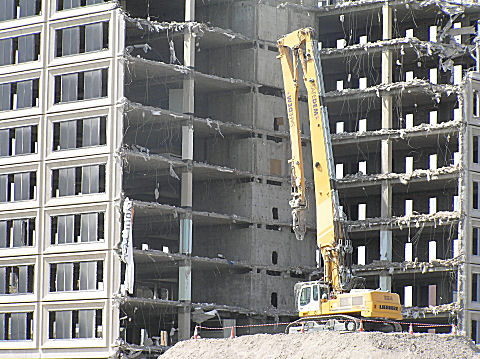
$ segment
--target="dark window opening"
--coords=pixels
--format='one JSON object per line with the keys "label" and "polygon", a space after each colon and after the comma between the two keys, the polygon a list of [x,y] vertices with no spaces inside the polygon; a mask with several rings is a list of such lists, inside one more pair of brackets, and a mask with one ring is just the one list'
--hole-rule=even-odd
{"label": "dark window opening", "polygon": [[33,16],[40,14],[41,8],[41,0],[0,0],[0,21],[10,20]]}
{"label": "dark window opening", "polygon": [[57,11],[65,10],[70,9],[87,6],[89,5],[100,4],[108,1],[110,0],[57,0]]}
{"label": "dark window opening", "polygon": [[267,136],[267,140],[274,141],[276,143],[282,143],[283,139],[279,137],[271,136]]}
{"label": "dark window opening", "polygon": [[477,336],[477,329],[478,321],[476,320],[472,320],[471,323],[471,340],[473,340],[476,345],[478,343]]}
{"label": "dark window opening", "polygon": [[0,313],[0,341],[17,340],[33,340],[33,312],[21,312],[19,313]]}
{"label": "dark window opening", "polygon": [[280,226],[276,225],[266,225],[266,229],[269,230],[275,230],[279,231],[281,228]]}
{"label": "dark window opening", "polygon": [[49,339],[72,339],[103,338],[102,309],[83,309],[81,310],[51,311],[49,313]]}
{"label": "dark window opening", "polygon": [[266,180],[268,181],[266,183],[270,185],[279,186],[283,185],[282,184],[282,182],[270,180]]}
{"label": "dark window opening", "polygon": [[478,163],[478,136],[473,136],[473,163],[479,164]]}
{"label": "dark window opening", "polygon": [[99,69],[84,72],[67,74],[55,76],[55,104],[76,101],[100,98],[105,98],[108,94],[108,69]]}
{"label": "dark window opening", "polygon": [[50,292],[74,291],[95,290],[103,290],[103,261],[90,261],[88,262],[64,263],[56,263],[50,265]]}
{"label": "dark window opening", "polygon": [[86,213],[71,215],[51,216],[51,245],[57,245],[66,244],[83,243],[103,241],[104,237],[104,213]]}
{"label": "dark window opening", "polygon": [[13,156],[20,155],[37,153],[37,125],[29,126],[13,128],[0,129],[0,157],[7,156]]}
{"label": "dark window opening", "polygon": [[279,219],[278,212],[278,208],[274,207],[272,209],[272,215],[273,219],[277,220]]}
{"label": "dark window opening", "polygon": [[105,164],[100,165],[94,165],[79,167],[56,169],[52,170],[52,197],[61,197],[65,196],[101,193],[105,193]]}
{"label": "dark window opening", "polygon": [[276,117],[278,118],[274,118],[274,131],[279,131],[279,126],[283,125],[284,124],[284,120],[283,117]]}
{"label": "dark window opening", "polygon": [[22,294],[33,293],[34,281],[34,265],[27,265],[25,266],[12,266],[0,267],[0,295],[18,294]]}
{"label": "dark window opening", "polygon": [[474,181],[473,182],[473,209],[479,209],[479,205],[478,200],[479,202],[478,193],[478,182]]}
{"label": "dark window opening", "polygon": [[56,57],[99,51],[108,49],[109,25],[108,21],[61,29],[56,31]]}
{"label": "dark window opening", "polygon": [[472,254],[475,255],[479,255],[479,243],[478,236],[479,228],[477,227],[472,227]]}
{"label": "dark window opening", "polygon": [[472,284],[471,288],[472,292],[472,296],[471,301],[473,302],[477,302],[478,298],[478,277],[479,275],[475,273],[472,273]]}
{"label": "dark window opening", "polygon": [[22,219],[8,220],[0,221],[0,248],[11,248],[18,247],[33,246],[34,242],[35,232],[35,218],[30,218],[28,219]]}
{"label": "dark window opening", "polygon": [[53,151],[104,145],[106,144],[106,117],[102,117],[88,118],[68,121],[56,122],[53,125],[54,130],[53,147]]}
{"label": "dark window opening", "polygon": [[278,296],[276,292],[272,292],[271,295],[271,305],[276,308],[278,307]]}
{"label": "dark window opening", "polygon": [[15,110],[27,108],[38,107],[39,93],[39,79],[31,79],[33,80],[28,80],[10,83],[6,83],[0,84],[0,111],[11,110]]}
{"label": "dark window opening", "polygon": [[275,251],[273,251],[272,254],[272,264],[276,265],[278,262],[278,253]]}
{"label": "dark window opening", "polygon": [[274,276],[278,277],[281,276],[281,272],[280,271],[268,270],[266,272],[267,275]]}

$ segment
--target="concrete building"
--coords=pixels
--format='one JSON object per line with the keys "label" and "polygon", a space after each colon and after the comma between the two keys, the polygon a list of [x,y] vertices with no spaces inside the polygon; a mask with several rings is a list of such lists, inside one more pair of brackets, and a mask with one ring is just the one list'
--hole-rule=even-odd
{"label": "concrete building", "polygon": [[[283,322],[295,318],[293,283],[318,277],[313,208],[309,210],[309,229],[305,241],[297,241],[291,230],[288,127],[275,40],[293,30],[308,26],[318,29],[340,197],[353,244],[356,274],[365,278],[365,287],[395,291],[401,295],[406,317],[427,323],[446,324],[455,322],[476,342],[480,333],[480,283],[478,178],[479,107],[474,93],[480,89],[480,77],[476,75],[476,23],[480,8],[476,3],[417,1],[365,1],[329,4],[311,0],[281,1],[190,0],[180,1],[25,0],[0,0],[0,357],[61,357],[102,358],[142,351],[145,357],[158,355],[166,345],[191,336],[196,322],[211,327]],[[306,172],[311,179],[306,102],[301,102]],[[236,328],[238,334],[284,330],[283,325],[264,328]],[[229,336],[228,332],[202,330],[201,336]]]}

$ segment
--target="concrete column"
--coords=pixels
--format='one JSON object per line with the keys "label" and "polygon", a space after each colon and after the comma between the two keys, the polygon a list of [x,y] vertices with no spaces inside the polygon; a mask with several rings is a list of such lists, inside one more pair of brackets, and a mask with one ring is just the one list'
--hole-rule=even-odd
{"label": "concrete column", "polygon": [[[392,261],[392,230],[385,227],[380,229],[380,260]],[[383,181],[381,191],[381,218],[387,218],[392,216],[392,189],[388,181]],[[387,139],[381,141],[381,173],[390,173],[392,170],[392,144],[391,140]],[[382,129],[392,129],[393,99],[391,95],[382,95]],[[392,83],[392,64],[393,54],[391,50],[382,50],[382,84]],[[392,9],[387,3],[382,8],[383,20],[383,39],[387,40],[391,39],[392,33]],[[388,274],[381,274],[379,278],[379,285],[381,290],[391,291],[391,276]]]}
{"label": "concrete column", "polygon": [[[193,153],[193,125],[194,103],[194,91],[195,85],[193,76],[190,74],[185,77],[183,84],[183,113],[191,116],[186,124],[182,127],[182,160],[187,163],[187,169],[182,173],[181,180],[181,207],[187,210],[185,214],[180,217],[180,253],[187,255],[191,255],[192,249],[192,199],[193,177],[192,173]],[[179,308],[178,315],[179,340],[185,340],[190,338],[191,330],[191,260],[186,260],[179,264],[179,282],[178,287],[179,299],[184,305]],[[195,67],[195,38],[191,32],[187,31],[184,36],[184,54],[183,65],[192,69]],[[195,21],[195,0],[185,0],[185,22]]]}

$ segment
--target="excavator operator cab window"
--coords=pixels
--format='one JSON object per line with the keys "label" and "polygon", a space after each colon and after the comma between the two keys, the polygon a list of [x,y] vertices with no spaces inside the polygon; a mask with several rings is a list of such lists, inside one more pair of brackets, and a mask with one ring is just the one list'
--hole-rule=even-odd
{"label": "excavator operator cab window", "polygon": [[318,285],[314,285],[313,288],[313,299],[314,301],[318,301],[319,299],[319,289]]}
{"label": "excavator operator cab window", "polygon": [[303,287],[300,296],[300,306],[304,306],[310,303],[311,297],[311,287]]}

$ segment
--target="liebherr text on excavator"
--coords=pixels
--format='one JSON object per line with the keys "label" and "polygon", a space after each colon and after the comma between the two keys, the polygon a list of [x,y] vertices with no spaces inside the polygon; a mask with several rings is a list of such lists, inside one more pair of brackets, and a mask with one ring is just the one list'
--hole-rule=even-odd
{"label": "liebherr text on excavator", "polygon": [[352,246],[343,225],[343,216],[339,208],[338,194],[335,189],[334,166],[327,111],[324,101],[324,86],[317,42],[314,38],[314,30],[309,27],[292,32],[278,40],[279,58],[281,62],[284,84],[291,143],[292,156],[291,160],[292,198],[290,205],[292,209],[293,227],[297,239],[303,240],[306,232],[306,216],[307,202],[301,140],[301,131],[298,102],[299,88],[299,66],[301,67],[308,98],[310,133],[314,180],[314,189],[316,208],[316,236],[323,260],[324,280],[297,283],[295,287],[295,299],[300,319],[288,326],[287,331],[309,330],[342,329],[357,330],[363,317],[364,330],[401,331],[401,326],[396,320],[402,319],[399,295],[385,291],[368,289],[354,289],[356,281],[351,272],[351,260]]}

